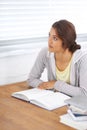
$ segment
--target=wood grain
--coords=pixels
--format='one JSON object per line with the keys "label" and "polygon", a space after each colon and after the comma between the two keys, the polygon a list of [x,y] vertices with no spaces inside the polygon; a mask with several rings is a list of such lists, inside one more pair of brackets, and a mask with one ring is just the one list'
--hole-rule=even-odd
{"label": "wood grain", "polygon": [[59,122],[59,116],[62,114],[66,113],[66,107],[59,108],[55,110],[51,111],[46,110],[42,108],[36,106],[24,101],[16,99],[16,98],[11,97],[11,94],[16,91],[20,91],[22,90],[29,89],[29,88],[26,84],[26,82],[23,82],[19,83],[13,84],[2,86],[0,86],[0,130],[74,130],[74,129],[68,126],[64,125]]}

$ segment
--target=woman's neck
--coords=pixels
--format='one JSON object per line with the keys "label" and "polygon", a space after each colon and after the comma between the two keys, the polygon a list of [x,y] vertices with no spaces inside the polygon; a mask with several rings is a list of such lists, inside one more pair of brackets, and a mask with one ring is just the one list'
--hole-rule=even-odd
{"label": "woman's neck", "polygon": [[72,53],[70,51],[66,50],[64,52],[60,53],[55,53],[55,62],[58,69],[62,71],[67,67],[72,57]]}
{"label": "woman's neck", "polygon": [[72,53],[67,49],[64,51],[59,53],[55,53],[55,57],[56,61],[65,62],[69,62],[70,61],[72,57]]}

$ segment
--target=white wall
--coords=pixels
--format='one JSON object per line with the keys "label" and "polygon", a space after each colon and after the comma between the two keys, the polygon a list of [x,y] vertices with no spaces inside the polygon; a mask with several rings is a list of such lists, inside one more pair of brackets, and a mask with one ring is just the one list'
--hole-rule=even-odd
{"label": "white wall", "polygon": [[[2,85],[14,83],[23,81],[27,80],[28,76],[33,64],[34,64],[36,58],[41,48],[45,47],[48,44],[45,42],[41,42],[41,43],[37,41],[35,43],[23,44],[19,44],[17,45],[13,44],[12,46],[8,46],[8,44],[6,48],[6,46],[1,46],[0,49],[0,86]],[[45,79],[46,76],[44,76],[45,74],[43,73],[42,77],[45,81],[46,77]]]}
{"label": "white wall", "polygon": [[23,81],[27,79],[28,77],[29,72],[34,62],[38,52],[39,51],[35,50],[37,51],[31,54],[26,54],[22,55],[24,54],[13,56],[9,56],[0,58],[0,85],[2,85],[12,83]]}

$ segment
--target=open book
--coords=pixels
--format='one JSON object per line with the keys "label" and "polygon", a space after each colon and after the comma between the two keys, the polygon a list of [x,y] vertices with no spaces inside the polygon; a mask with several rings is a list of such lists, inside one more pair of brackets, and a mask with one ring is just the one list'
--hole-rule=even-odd
{"label": "open book", "polygon": [[77,130],[87,130],[87,121],[77,121],[73,120],[69,114],[67,113],[68,114],[61,115],[60,118],[60,122],[67,125],[72,127],[76,129]]}
{"label": "open book", "polygon": [[13,97],[27,101],[40,107],[44,108],[48,110],[52,110],[63,106],[67,104],[64,102],[65,100],[70,98],[70,97],[64,94],[59,92],[55,92],[51,90],[46,90],[35,88],[31,89],[30,89],[22,91],[12,93],[12,95]]}

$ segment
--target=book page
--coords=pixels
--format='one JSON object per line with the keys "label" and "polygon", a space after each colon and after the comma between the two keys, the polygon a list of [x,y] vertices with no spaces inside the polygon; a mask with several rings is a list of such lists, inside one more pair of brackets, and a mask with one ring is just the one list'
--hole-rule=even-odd
{"label": "book page", "polygon": [[39,98],[46,95],[50,93],[54,93],[54,92],[50,90],[46,90],[35,88],[31,89],[30,89],[22,91],[12,93],[12,96],[26,101],[30,101],[31,99],[35,99],[39,97]]}
{"label": "book page", "polygon": [[71,118],[69,114],[63,114],[65,115],[61,115],[60,118],[60,122],[67,125],[72,127],[78,130],[87,130],[87,121],[75,121]]}
{"label": "book page", "polygon": [[53,93],[48,93],[48,94],[41,97],[42,98],[37,97],[36,99],[29,101],[32,103],[39,106],[48,110],[52,110],[63,106],[67,104],[63,101],[65,100],[70,98],[70,97],[66,95],[59,92],[55,92]]}

